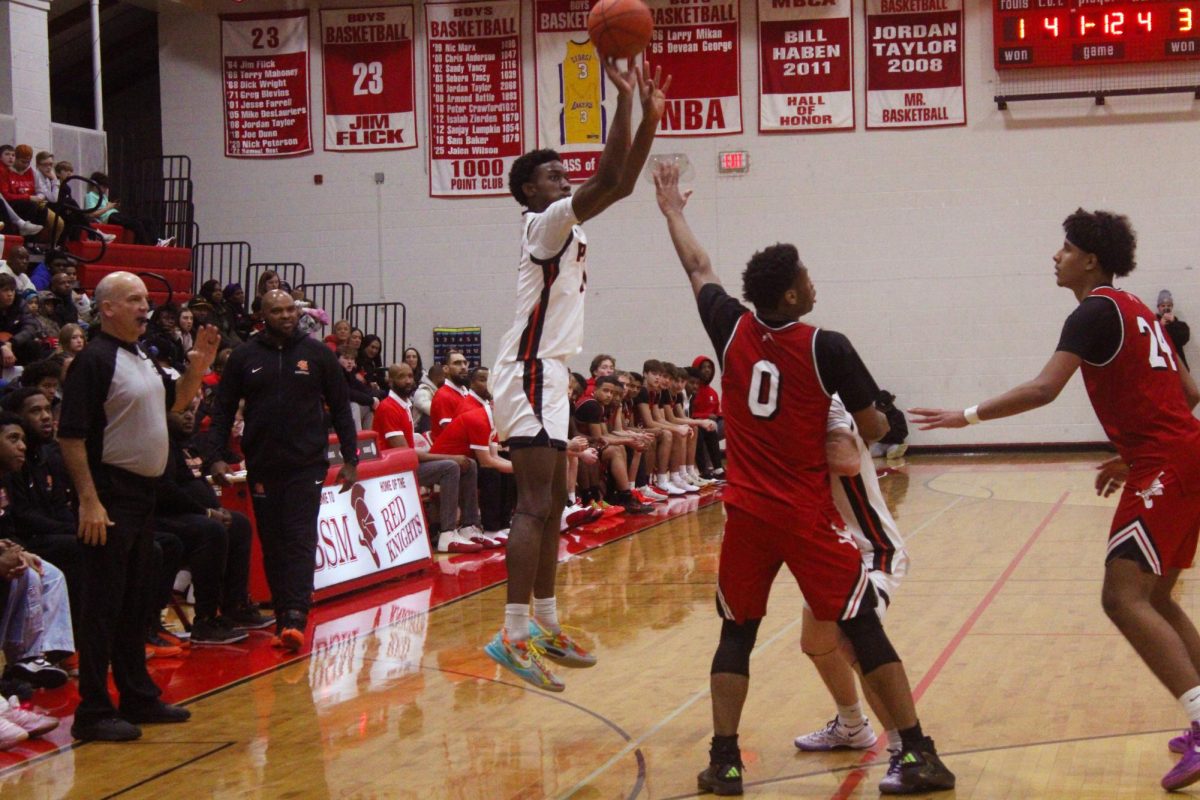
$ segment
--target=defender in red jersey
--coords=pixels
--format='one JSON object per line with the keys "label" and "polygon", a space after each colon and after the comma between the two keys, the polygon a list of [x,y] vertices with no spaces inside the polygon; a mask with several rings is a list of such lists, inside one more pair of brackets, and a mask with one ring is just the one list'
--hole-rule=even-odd
{"label": "defender in red jersey", "polygon": [[832,500],[826,456],[826,432],[832,394],[838,392],[863,436],[872,442],[887,432],[886,418],[873,406],[879,389],[846,336],[800,323],[799,319],[813,308],[816,292],[794,246],[779,243],[753,255],[743,274],[743,295],[756,309],[752,312],[726,293],[682,213],[688,198],[678,190],[679,167],[660,163],[655,172],[657,199],[675,247],[696,296],[701,318],[721,360],[723,409],[726,421],[727,455],[725,501],[728,517],[720,555],[717,597],[723,627],[710,672],[714,727],[708,767],[698,776],[699,789],[724,795],[741,794],[743,769],[736,735],[749,683],[749,661],[774,578],[783,564],[792,572],[817,620],[834,621],[852,648],[865,682],[875,691],[899,730],[903,743],[879,789],[884,793],[912,793],[952,789],[956,778],[939,760],[932,740],[921,731],[906,673],[875,612],[878,599],[856,544],[844,527]]}
{"label": "defender in red jersey", "polygon": [[1038,377],[967,410],[912,409],[921,429],[954,428],[1027,411],[1051,403],[1079,368],[1095,412],[1119,455],[1098,466],[1096,493],[1106,496],[1125,486],[1109,534],[1102,603],[1106,613],[1159,680],[1176,696],[1191,721],[1190,729],[1170,742],[1170,749],[1184,756],[1161,782],[1170,791],[1200,781],[1200,634],[1170,594],[1181,570],[1191,565],[1200,532],[1200,423],[1190,412],[1200,400],[1200,392],[1154,315],[1137,297],[1112,287],[1113,278],[1127,276],[1135,267],[1136,237],[1125,216],[1079,209],[1064,221],[1065,241],[1055,257],[1057,284],[1074,292],[1080,305],[1066,320],[1057,349]]}

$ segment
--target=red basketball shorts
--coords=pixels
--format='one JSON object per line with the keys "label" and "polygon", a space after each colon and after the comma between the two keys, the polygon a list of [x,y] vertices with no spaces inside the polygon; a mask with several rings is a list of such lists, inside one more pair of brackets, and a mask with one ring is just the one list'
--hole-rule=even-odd
{"label": "red basketball shorts", "polygon": [[799,516],[783,528],[737,508],[726,505],[727,518],[719,561],[717,597],[722,617],[741,623],[765,616],[771,587],[781,566],[786,564],[817,619],[831,621],[853,618],[861,611],[874,608],[875,595],[858,549],[848,534],[840,533],[824,515]]}
{"label": "red basketball shorts", "polygon": [[1185,569],[1191,566],[1200,532],[1200,492],[1185,493],[1174,470],[1166,470],[1153,477],[1127,483],[1122,493],[1109,535],[1106,562],[1119,557],[1130,558],[1158,576],[1171,569]]}

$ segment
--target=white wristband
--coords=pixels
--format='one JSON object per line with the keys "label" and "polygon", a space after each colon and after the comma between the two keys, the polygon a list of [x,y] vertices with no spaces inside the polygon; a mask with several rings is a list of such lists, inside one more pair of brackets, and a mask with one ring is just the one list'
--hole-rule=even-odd
{"label": "white wristband", "polygon": [[964,410],[963,413],[966,420],[970,425],[978,424],[982,421],[978,413],[978,405],[975,405]]}

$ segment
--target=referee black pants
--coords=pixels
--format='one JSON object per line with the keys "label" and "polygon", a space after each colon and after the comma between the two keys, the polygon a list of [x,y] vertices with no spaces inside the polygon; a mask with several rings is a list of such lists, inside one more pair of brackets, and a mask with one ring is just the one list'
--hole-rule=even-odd
{"label": "referee black pants", "polygon": [[319,465],[280,476],[249,475],[248,479],[263,556],[263,565],[279,627],[283,626],[285,613],[296,612],[306,620],[313,593],[318,520],[322,486],[327,470],[325,466]]}
{"label": "referee black pants", "polygon": [[113,524],[108,530],[104,546],[83,546],[82,565],[83,598],[76,638],[80,660],[79,685],[81,700],[75,714],[76,723],[88,724],[113,716],[116,710],[108,694],[107,677],[110,662],[121,705],[125,710],[144,708],[155,703],[161,693],[147,672],[144,646],[146,610],[152,593],[153,577],[150,564],[153,541],[152,523],[155,501],[154,480],[113,468],[103,467],[92,472],[99,498]]}

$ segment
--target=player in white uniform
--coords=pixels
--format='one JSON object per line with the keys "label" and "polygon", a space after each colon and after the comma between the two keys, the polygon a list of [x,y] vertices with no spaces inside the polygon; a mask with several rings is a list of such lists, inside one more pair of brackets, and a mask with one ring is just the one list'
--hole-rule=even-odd
{"label": "player in white uniform", "polygon": [[[510,449],[517,489],[517,504],[507,544],[508,585],[504,627],[484,649],[489,656],[531,684],[552,691],[562,691],[563,683],[546,668],[541,655],[567,667],[593,666],[595,658],[563,632],[556,615],[555,584],[561,514],[566,502],[566,448],[570,415],[567,359],[582,351],[587,242],[580,224],[632,193],[648,154],[663,112],[670,79],[660,84],[660,76],[634,66],[622,74],[613,59],[604,59],[604,70],[618,91],[617,107],[596,172],[573,193],[559,155],[551,150],[535,150],[515,160],[509,176],[509,190],[525,208],[515,321],[505,336],[490,379],[497,436]],[[642,102],[642,119],[631,141],[631,112],[635,92]]]}
{"label": "player in white uniform", "polygon": [[[826,447],[834,502],[862,556],[878,597],[877,613],[882,617],[908,567],[909,560],[902,536],[882,494],[869,448],[859,435],[853,419],[836,393],[832,399],[827,425]],[[842,644],[836,624],[818,622],[806,605],[801,640],[802,649],[812,660],[837,706],[837,716],[822,729],[796,738],[793,744],[802,751],[824,751],[843,748],[866,749],[875,744],[877,737],[862,711],[857,692],[852,662],[847,660],[848,651]],[[899,734],[865,683],[863,693],[889,736],[889,749],[900,746]]]}

